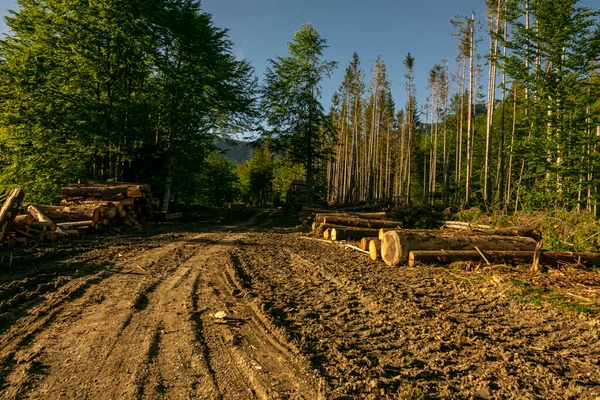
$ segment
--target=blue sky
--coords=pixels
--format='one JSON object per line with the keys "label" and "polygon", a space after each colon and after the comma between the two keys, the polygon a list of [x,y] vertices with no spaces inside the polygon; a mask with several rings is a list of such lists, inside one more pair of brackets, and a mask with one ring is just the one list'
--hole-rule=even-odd
{"label": "blue sky", "polygon": [[[385,60],[397,107],[402,107],[406,100],[404,93],[404,71],[403,60],[409,51],[416,60],[416,82],[419,105],[425,103],[427,75],[432,66],[448,56],[452,71],[456,54],[456,38],[451,36],[453,28],[449,20],[457,15],[469,15],[474,10],[478,19],[485,23],[485,0],[322,0],[202,0],[202,9],[213,15],[214,25],[229,29],[230,38],[234,44],[234,52],[252,63],[258,76],[262,77],[268,64],[267,59],[287,54],[286,44],[303,23],[310,22],[320,35],[327,40],[329,47],[325,54],[325,59],[340,62],[332,78],[323,82],[323,102],[327,107],[334,92],[341,82],[345,70],[354,51],[359,54],[366,79],[370,79],[372,66],[379,55]],[[14,0],[0,0],[0,12],[6,16],[6,9],[16,7]],[[582,0],[581,5],[598,8],[597,0]],[[487,40],[480,43],[480,52],[485,52]],[[7,32],[3,19],[0,23],[0,32]]]}

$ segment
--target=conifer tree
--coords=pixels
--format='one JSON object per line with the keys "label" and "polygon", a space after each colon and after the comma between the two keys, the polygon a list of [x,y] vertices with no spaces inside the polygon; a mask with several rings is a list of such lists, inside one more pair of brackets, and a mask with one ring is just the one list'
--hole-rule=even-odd
{"label": "conifer tree", "polygon": [[314,184],[315,160],[328,157],[331,152],[325,145],[332,134],[332,126],[320,103],[321,91],[321,82],[324,77],[329,77],[336,66],[336,62],[322,61],[323,51],[326,47],[326,40],[320,37],[311,25],[306,23],[294,35],[293,41],[287,44],[289,54],[270,60],[270,66],[267,70],[262,91],[262,109],[270,129],[265,135],[287,149],[292,160],[305,166],[306,174],[308,203],[312,203],[312,192]]}

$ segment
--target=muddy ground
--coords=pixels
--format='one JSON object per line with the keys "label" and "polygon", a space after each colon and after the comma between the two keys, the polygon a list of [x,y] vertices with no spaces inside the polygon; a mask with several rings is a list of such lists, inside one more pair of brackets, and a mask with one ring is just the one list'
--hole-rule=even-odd
{"label": "muddy ground", "polygon": [[144,232],[116,231],[49,246],[17,250],[10,266],[8,252],[2,252],[0,276],[0,398],[197,399],[302,398],[306,399],[385,398],[552,398],[595,399],[600,397],[600,271],[568,267],[535,274],[526,269],[495,266],[392,268],[342,246],[307,238],[307,233],[277,213],[230,226],[190,222],[149,226]]}

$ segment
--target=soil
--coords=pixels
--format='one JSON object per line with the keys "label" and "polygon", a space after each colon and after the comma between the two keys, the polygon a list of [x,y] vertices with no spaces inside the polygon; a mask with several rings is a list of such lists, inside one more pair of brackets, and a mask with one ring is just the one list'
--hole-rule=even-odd
{"label": "soil", "polygon": [[198,399],[301,398],[307,399],[384,398],[556,398],[595,399],[600,397],[600,271],[569,268],[533,273],[528,268],[484,267],[390,267],[346,247],[309,238],[307,232],[274,212],[232,226],[183,221],[172,225],[152,225],[142,232],[116,231],[45,247],[18,250],[8,267],[8,252],[0,262],[0,398]]}

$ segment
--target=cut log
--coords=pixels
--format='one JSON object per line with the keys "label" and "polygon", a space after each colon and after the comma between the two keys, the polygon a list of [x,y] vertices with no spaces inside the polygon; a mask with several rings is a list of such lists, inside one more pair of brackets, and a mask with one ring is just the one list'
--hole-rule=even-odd
{"label": "cut log", "polygon": [[347,227],[345,228],[331,228],[331,240],[335,241],[353,239],[358,240],[364,237],[369,237],[374,236],[378,233],[376,229],[354,228]]}
{"label": "cut log", "polygon": [[118,211],[122,211],[124,206],[121,201],[106,201],[95,199],[85,199],[69,201],[65,199],[62,199],[59,205],[69,207],[80,205],[82,206],[93,207],[103,206],[107,208],[110,207],[116,207]]}
{"label": "cut log", "polygon": [[[418,251],[409,251],[408,265],[412,267],[418,264],[450,264],[454,262],[485,262],[482,257],[481,253],[476,250],[437,250],[433,251],[422,250]],[[490,263],[495,264],[518,265],[527,264],[531,264],[533,259],[534,251],[498,251],[482,250],[482,252]]]}
{"label": "cut log", "polygon": [[389,221],[385,213],[386,212],[368,213],[358,213],[336,212],[330,213],[319,213],[314,216],[314,221],[318,223],[323,223],[326,218],[339,218],[362,219],[384,221]]}
{"label": "cut log", "polygon": [[385,233],[386,232],[394,229],[386,228],[380,228],[378,232],[378,239],[381,240],[382,240]]}
{"label": "cut log", "polygon": [[95,222],[91,220],[86,220],[88,221],[79,221],[58,223],[57,228],[63,231],[77,230],[78,229],[83,227],[93,229],[97,226]]}
{"label": "cut log", "polygon": [[381,250],[381,241],[378,239],[374,239],[369,242],[369,248],[368,248],[370,256],[372,260],[376,260],[380,258]]}
{"label": "cut log", "polygon": [[332,228],[326,228],[323,232],[323,237],[324,239],[329,240],[331,236],[331,234]]}
{"label": "cut log", "polygon": [[542,251],[540,259],[541,264],[549,266],[557,266],[565,264],[572,264],[581,265],[589,267],[596,267],[600,266],[600,253],[590,252],[560,252]]}
{"label": "cut log", "polygon": [[78,197],[90,198],[94,197],[101,198],[105,196],[122,196],[122,198],[128,197],[128,186],[108,186],[104,185],[92,186],[83,186],[80,185],[76,186],[62,187],[61,194],[63,198]]}
{"label": "cut log", "polygon": [[450,232],[442,233],[437,233],[418,231],[390,231],[385,233],[381,245],[381,255],[386,264],[392,266],[408,261],[409,252],[423,250],[474,250],[476,247],[483,251],[494,250],[533,251],[536,247],[536,241],[528,237],[511,237],[491,235],[476,236],[470,235],[457,235]]}
{"label": "cut log", "polygon": [[15,217],[13,223],[17,226],[22,227],[27,225],[31,225],[34,221],[33,215],[29,214],[25,214],[23,215],[19,215]]}
{"label": "cut log", "polygon": [[[34,218],[39,224],[46,225],[48,230],[52,231],[56,231],[56,225],[54,221],[41,209],[34,205],[28,205],[27,210]],[[36,225],[35,223],[32,225]]]}
{"label": "cut log", "polygon": [[18,209],[19,209],[24,198],[25,194],[24,190],[21,188],[14,188],[7,197],[0,211],[0,244],[4,242],[7,238],[9,234],[9,230],[15,218],[18,214]]}
{"label": "cut log", "polygon": [[506,236],[515,236],[530,237],[535,239],[540,240],[542,236],[541,232],[538,227],[532,226],[515,226],[511,227],[500,228],[490,229],[475,229],[474,232],[481,234],[491,235]]}
{"label": "cut log", "polygon": [[[477,250],[467,250],[449,251],[439,250],[437,251],[410,251],[408,265],[413,266],[419,264],[449,264],[455,262],[485,262]],[[591,267],[600,266],[600,253],[586,252],[562,252],[540,251],[539,264],[546,266],[554,267],[564,264],[573,264],[587,266]],[[531,251],[505,251],[487,250],[482,252],[491,264],[520,265],[528,265],[532,263],[534,259],[535,250]]]}
{"label": "cut log", "polygon": [[324,219],[324,223],[347,226],[351,227],[376,229],[383,228],[402,228],[402,222],[396,221],[370,220],[353,218],[349,217],[327,217]]}
{"label": "cut log", "polygon": [[105,212],[101,213],[102,217],[110,219],[114,219],[116,216],[118,212],[118,210],[116,206],[112,205],[107,205],[102,207],[104,207],[104,211]]}
{"label": "cut log", "polygon": [[46,231],[51,232],[57,231],[56,230],[56,223],[52,221],[48,222],[36,222],[32,223],[31,228],[34,229],[40,230],[46,232]]}
{"label": "cut log", "polygon": [[369,249],[369,244],[371,240],[380,240],[376,237],[363,237],[360,242],[360,248],[363,250],[368,251]]}
{"label": "cut log", "polygon": [[480,229],[492,229],[492,227],[488,225],[481,225],[458,221],[438,221],[444,228],[461,230]]}
{"label": "cut log", "polygon": [[66,207],[58,206],[39,205],[34,206],[53,220],[62,221],[81,221],[90,220],[97,222],[100,217],[100,207],[90,207],[80,206]]}

